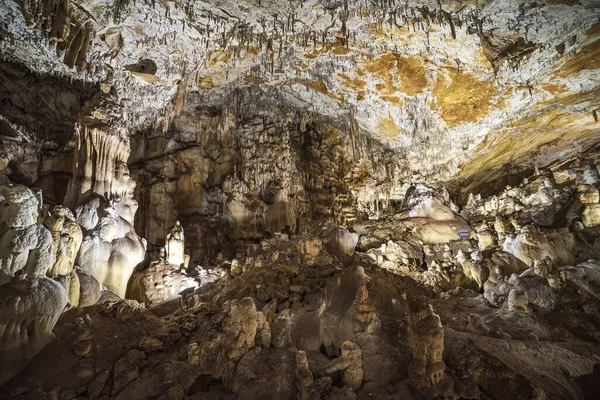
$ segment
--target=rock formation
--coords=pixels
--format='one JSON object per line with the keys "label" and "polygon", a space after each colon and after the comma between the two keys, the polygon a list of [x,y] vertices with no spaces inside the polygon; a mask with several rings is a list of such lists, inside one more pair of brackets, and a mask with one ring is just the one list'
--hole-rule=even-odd
{"label": "rock formation", "polygon": [[[128,136],[120,129],[115,129],[89,128],[84,125],[77,129],[78,146],[73,168],[73,177],[69,184],[65,201],[73,207],[77,206],[76,211],[78,222],[85,232],[77,260],[83,271],[91,275],[102,284],[119,296],[124,297],[129,279],[135,267],[144,260],[146,243],[136,234],[133,226],[137,205],[134,195],[135,183],[130,177],[128,168],[126,164],[129,153]],[[92,111],[92,116],[104,111],[103,107]]]}
{"label": "rock formation", "polygon": [[54,337],[52,330],[57,321],[67,304],[67,296],[65,290],[58,282],[43,277],[27,278],[21,270],[10,283],[2,285],[0,293],[0,303],[2,307],[0,314],[0,330],[1,334],[0,349],[2,373],[0,377],[0,381],[4,382],[22,369],[27,362],[38,352],[44,348]]}
{"label": "rock formation", "polygon": [[171,232],[167,234],[164,248],[163,246],[161,257],[166,263],[176,268],[187,268],[187,264],[189,263],[189,257],[184,252],[184,248],[185,242],[183,229],[179,221],[177,221]]}
{"label": "rock formation", "polygon": [[159,304],[177,298],[181,292],[191,288],[195,288],[202,284],[207,284],[197,270],[188,271],[189,256],[184,253],[185,247],[184,231],[178,220],[175,225],[166,236],[165,245],[161,248],[159,260],[151,262],[148,268],[134,273],[129,280],[127,296],[151,304]]}
{"label": "rock formation", "polygon": [[1,283],[8,283],[20,270],[29,278],[37,278],[45,276],[55,262],[54,245],[50,231],[37,221],[41,210],[41,194],[33,191],[25,186],[11,183],[6,179],[0,187],[2,199],[1,218],[2,233],[0,240],[3,251],[1,255],[0,264]]}
{"label": "rock formation", "polygon": [[0,397],[11,399],[401,399],[599,399],[598,379],[600,372],[600,100],[600,8],[593,0],[523,2],[514,0],[304,1],[5,0],[0,7]]}
{"label": "rock formation", "polygon": [[114,200],[106,200],[100,197],[93,197],[85,204],[77,209],[78,219],[86,232],[76,261],[81,267],[82,271],[91,275],[99,282],[119,296],[124,297],[129,279],[136,265],[143,261],[145,254],[145,244],[136,234],[131,223],[120,215],[120,204]]}

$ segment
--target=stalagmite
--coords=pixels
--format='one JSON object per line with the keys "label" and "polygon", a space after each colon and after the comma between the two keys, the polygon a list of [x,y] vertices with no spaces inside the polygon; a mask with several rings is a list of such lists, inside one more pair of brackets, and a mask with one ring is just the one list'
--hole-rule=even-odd
{"label": "stalagmite", "polygon": [[81,229],[70,210],[61,206],[55,206],[52,210],[50,216],[46,218],[44,224],[50,230],[53,239],[55,256],[54,256],[55,262],[47,272],[48,276],[54,278],[60,276],[69,275],[73,270],[75,264],[75,260],[81,244],[82,238],[82,233]]}
{"label": "stalagmite", "polygon": [[162,251],[161,257],[166,263],[175,267],[180,267],[187,268],[187,264],[189,261],[189,256],[184,255],[184,247],[185,243],[184,232],[179,221],[178,220],[170,233],[168,233],[165,241],[165,245]]}
{"label": "stalagmite", "polygon": [[128,282],[135,267],[144,260],[146,244],[136,233],[133,227],[135,215],[138,205],[134,197],[135,183],[131,178],[126,164],[130,151],[127,137],[121,128],[113,132],[108,128],[104,130],[96,127],[90,128],[82,124],[77,131],[78,142],[77,155],[73,167],[73,177],[70,181],[65,202],[76,207],[77,222],[83,227],[84,236],[76,261],[82,271],[90,274],[99,282],[121,297],[125,296]]}
{"label": "stalagmite", "polygon": [[[42,224],[37,223],[41,207],[41,193],[37,194],[25,186],[13,184],[6,180],[0,184],[0,196],[2,200],[0,207],[0,257],[0,284],[9,282],[16,273],[23,270],[29,278],[43,277],[55,262],[54,246],[51,234]],[[0,179],[4,178],[0,174]]]}
{"label": "stalagmite", "polygon": [[166,236],[165,243],[160,252],[160,259],[151,263],[147,269],[133,273],[128,286],[127,296],[149,304],[160,304],[177,298],[181,292],[198,287],[202,282],[202,276],[189,276],[188,271],[189,255],[185,254],[185,240],[183,228],[178,220],[175,225]]}
{"label": "stalagmite", "polygon": [[65,290],[58,282],[45,278],[28,278],[22,273],[16,276],[10,283],[0,286],[0,364],[1,368],[0,383],[4,382],[15,374],[37,353],[54,338],[52,330],[67,303],[67,298]]}
{"label": "stalagmite", "polygon": [[[119,296],[124,298],[128,282],[134,269],[145,258],[145,242],[137,236],[131,223],[120,215],[121,209],[121,204],[114,200],[107,201],[100,197],[93,197],[77,209],[77,217],[85,231],[85,235],[76,261],[82,271],[91,275],[99,282]],[[95,221],[93,225],[88,222]]]}
{"label": "stalagmite", "polygon": [[430,304],[423,298],[415,298],[410,306],[410,319],[409,332],[411,355],[411,360],[408,371],[411,382],[419,391],[430,397],[447,396],[452,389],[450,379],[444,373],[445,365],[443,360],[444,340],[444,331],[439,316],[434,313]]}

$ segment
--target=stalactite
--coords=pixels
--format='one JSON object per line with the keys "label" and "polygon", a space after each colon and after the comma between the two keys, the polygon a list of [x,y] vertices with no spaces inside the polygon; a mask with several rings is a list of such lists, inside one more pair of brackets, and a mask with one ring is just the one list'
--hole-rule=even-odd
{"label": "stalactite", "polygon": [[28,26],[32,28],[39,25],[49,45],[56,46],[57,56],[62,57],[65,64],[70,68],[76,67],[80,71],[86,71],[88,53],[96,34],[97,25],[93,18],[77,5],[69,0],[50,0],[46,1],[30,0],[24,0],[21,8]]}
{"label": "stalactite", "polygon": [[65,203],[72,207],[83,202],[93,193],[103,196],[120,195],[121,188],[116,180],[117,164],[122,163],[126,164],[130,153],[128,139],[123,139],[127,136],[114,136],[97,127],[89,127],[81,124],[76,126],[76,134],[78,146],[76,150],[78,155],[74,160],[72,181],[70,182]]}

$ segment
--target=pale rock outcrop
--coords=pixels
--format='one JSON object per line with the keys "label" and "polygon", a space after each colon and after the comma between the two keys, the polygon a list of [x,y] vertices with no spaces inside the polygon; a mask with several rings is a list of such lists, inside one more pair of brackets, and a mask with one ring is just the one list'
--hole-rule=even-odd
{"label": "pale rock outcrop", "polygon": [[[0,338],[0,383],[4,381],[16,373],[53,338],[52,329],[69,300],[75,307],[78,302],[79,289],[77,277],[73,275],[72,266],[73,254],[63,256],[55,253],[55,249],[60,245],[47,228],[37,222],[42,203],[41,195],[24,186],[11,184],[3,178],[0,187]],[[54,277],[63,272],[60,283],[46,278],[47,273]],[[59,265],[58,270],[53,270],[54,265]],[[77,251],[72,246],[70,251]],[[67,298],[67,291],[72,295]]]}
{"label": "pale rock outcrop", "polygon": [[497,252],[492,255],[491,259],[487,259],[487,267],[489,271],[489,276],[483,285],[484,296],[493,306],[500,307],[505,303],[513,287],[509,282],[509,278],[515,274],[518,274],[527,269],[527,265],[510,253],[502,252]]}
{"label": "pale rock outcrop", "polygon": [[237,258],[232,260],[230,265],[230,269],[229,271],[232,276],[239,276],[243,271],[243,267],[240,263],[240,262]]}
{"label": "pale rock outcrop", "polygon": [[45,276],[46,272],[50,268],[54,261],[52,239],[49,231],[39,223],[25,228],[10,229],[0,237],[0,249],[2,249],[2,254],[0,261],[2,275],[0,281],[5,283],[20,270],[25,270],[30,278]]}
{"label": "pale rock outcrop", "polygon": [[354,254],[357,243],[358,243],[359,235],[344,228],[333,228],[326,236],[326,245],[331,252],[341,257],[350,257]]}
{"label": "pale rock outcrop", "polygon": [[514,274],[509,278],[509,283],[512,287],[508,299],[508,306],[509,310],[514,309],[514,304],[520,302],[521,311],[526,311],[528,305],[535,309],[554,310],[556,307],[561,305],[560,292],[556,290],[558,286],[551,286],[550,281],[539,276],[536,271],[540,270],[533,268],[525,271],[519,275]]}
{"label": "pale rock outcrop", "polygon": [[496,218],[494,227],[498,235],[499,244],[503,241],[505,233],[509,233],[510,228],[501,222],[507,222],[517,214],[529,215],[535,224],[540,226],[549,227],[554,226],[560,218],[564,218],[564,212],[563,207],[571,205],[572,191],[557,183],[552,171],[545,170],[530,181],[526,179],[519,187],[507,186],[501,193],[482,200],[480,195],[474,196],[470,195],[469,200],[462,212],[466,217],[478,220]]}
{"label": "pale rock outcrop", "polygon": [[496,246],[497,236],[490,226],[485,222],[480,225],[476,227],[476,231],[478,240],[479,251],[483,251],[487,250]]}
{"label": "pale rock outcrop", "polygon": [[562,225],[563,223],[560,219],[564,220],[565,218],[569,219],[568,212],[573,209],[573,201],[572,203],[573,196],[570,190],[566,191],[554,189],[555,198],[548,203],[540,205],[531,204],[530,212],[532,221],[537,225],[541,227],[552,227],[558,224]]}
{"label": "pale rock outcrop", "polygon": [[581,216],[583,225],[588,228],[600,225],[600,193],[598,188],[600,183],[600,179],[596,164],[588,163],[585,168],[582,175],[582,179],[581,183],[577,185],[577,194],[580,201],[583,205],[582,214]]}
{"label": "pale rock outcrop", "polygon": [[594,204],[600,202],[600,192],[597,187],[592,185],[580,184],[577,187],[577,193],[579,200],[583,204]]}
{"label": "pale rock outcrop", "polygon": [[37,353],[54,338],[52,331],[59,317],[64,310],[68,300],[63,286],[59,283],[44,277],[28,278],[22,270],[10,283],[0,286],[0,383],[4,382],[16,373]]}
{"label": "pale rock outcrop", "polygon": [[315,257],[319,255],[323,248],[323,243],[321,239],[317,237],[313,237],[305,241],[302,245],[302,252],[311,258]]}
{"label": "pale rock outcrop", "polygon": [[406,239],[408,240],[394,242],[394,241],[389,240],[385,246],[384,251],[385,256],[389,261],[398,262],[408,265],[414,268],[420,267],[424,256],[422,246],[415,240]]}
{"label": "pale rock outcrop", "polygon": [[224,349],[228,358],[233,361],[237,361],[246,352],[254,345],[258,327],[258,316],[254,302],[251,298],[245,298],[239,301],[235,300],[231,302],[230,306],[229,317],[223,322],[224,342]]}
{"label": "pale rock outcrop", "polygon": [[484,284],[489,277],[490,273],[488,267],[485,266],[482,260],[479,259],[470,254],[464,254],[460,249],[456,256],[456,259],[462,267],[462,271],[468,279],[475,282],[478,290],[482,289]]}
{"label": "pale rock outcrop", "polygon": [[201,344],[192,342],[188,347],[188,359],[191,364],[207,363],[203,358],[210,357],[215,357],[215,364],[209,366],[210,372],[214,377],[222,380],[225,387],[234,392],[238,392],[240,388],[240,383],[236,376],[236,369],[239,363],[246,354],[254,348],[269,348],[271,340],[271,334],[270,327],[264,315],[258,311],[252,298],[247,297],[240,300],[234,300],[227,304],[228,312],[221,325],[222,334],[210,342]]}
{"label": "pale rock outcrop", "polygon": [[342,345],[345,341],[350,340],[359,332],[378,333],[381,329],[381,321],[376,312],[374,301],[370,298],[367,286],[369,279],[362,266],[348,269],[328,282],[322,295],[317,301],[318,309],[304,307],[287,309],[277,314],[272,325],[272,342],[274,347],[279,348],[294,346],[299,349],[310,351],[318,351],[323,347],[329,356],[339,356]]}
{"label": "pale rock outcrop", "polygon": [[61,275],[54,278],[57,281],[63,286],[67,294],[68,301],[68,305],[72,308],[79,307],[81,292],[82,292],[81,285],[79,280],[79,276],[75,270],[73,270],[67,275]]}
{"label": "pale rock outcrop", "polygon": [[342,380],[345,385],[350,387],[355,391],[359,389],[362,384],[364,375],[362,355],[360,347],[355,343],[351,341],[346,341],[342,344],[340,356],[329,362],[316,366],[316,368],[320,375],[330,375],[338,371],[342,371]]}
{"label": "pale rock outcrop", "polygon": [[550,174],[545,174],[539,183],[537,191],[528,198],[524,199],[524,201],[527,205],[537,207],[543,210],[552,211],[547,208],[556,203],[562,203],[562,197],[564,197],[565,193],[557,187],[554,177]]}
{"label": "pale rock outcrop", "polygon": [[585,204],[582,214],[582,222],[585,227],[595,227],[600,225],[600,204],[596,203],[591,204]]}
{"label": "pale rock outcrop", "polygon": [[492,218],[504,215],[510,215],[524,209],[524,202],[526,202],[526,194],[522,188],[506,186],[502,192],[484,199],[480,194],[475,195],[472,193],[469,194],[467,203],[461,213],[468,218],[473,219]]}
{"label": "pale rock outcrop", "polygon": [[188,275],[187,268],[189,261],[189,256],[185,254],[185,241],[183,229],[178,220],[170,232],[166,234],[165,244],[162,248],[160,254],[160,259],[157,261],[153,261],[147,269],[133,273],[129,282],[127,291],[128,297],[133,298],[151,305],[157,305],[176,298],[179,294],[185,290],[195,288],[199,286],[198,280],[193,277]]}
{"label": "pale rock outcrop", "polygon": [[51,268],[48,270],[47,275],[52,278],[63,275],[69,275],[73,270],[75,264],[75,260],[82,241],[82,231],[71,211],[65,207],[58,205],[52,209],[50,214],[44,221],[45,226],[50,230],[53,239],[55,255],[55,261]]}
{"label": "pale rock outcrop", "polygon": [[[566,284],[571,284],[573,289],[576,290],[584,304],[590,301],[595,304],[600,300],[600,263],[596,260],[592,259],[574,266],[567,266],[560,268],[560,276],[562,281]],[[592,306],[594,310],[598,306]]]}
{"label": "pale rock outcrop", "polygon": [[473,286],[477,277],[474,275],[474,271],[468,271],[475,279],[471,279],[471,277],[466,275],[464,268],[460,264],[450,261],[438,261],[434,260],[428,264],[428,269],[422,273],[422,282],[427,285],[432,287],[436,291],[443,291],[450,290],[457,287],[466,287]]}
{"label": "pale rock outcrop", "polygon": [[590,162],[585,165],[582,176],[582,180],[583,184],[590,185],[596,185],[600,183],[600,174],[597,168],[596,164]]}
{"label": "pale rock outcrop", "polygon": [[441,196],[431,189],[423,185],[418,185],[413,190],[408,193],[405,202],[406,211],[401,214],[401,221],[405,223],[423,243],[432,244],[446,243],[455,240],[461,239],[459,233],[464,232],[469,238],[471,234],[471,229],[464,217],[457,215]]}
{"label": "pale rock outcrop", "polygon": [[102,293],[102,286],[93,276],[80,270],[76,271],[79,281],[80,292],[79,297],[79,302],[78,306],[81,308],[90,306],[96,304],[100,300]]}
{"label": "pale rock outcrop", "polygon": [[[512,267],[505,262],[508,260],[497,257],[495,262],[490,263],[490,276],[483,286],[485,299],[494,306],[506,308],[510,311],[527,312],[530,305],[536,309],[553,310],[559,303],[558,294],[552,289],[557,289],[562,285],[556,279],[557,269],[555,272],[551,259],[547,257],[540,262],[536,260],[534,268],[525,269]],[[548,285],[552,281],[552,286]]]}
{"label": "pale rock outcrop", "polygon": [[553,260],[549,257],[545,257],[544,259],[540,260],[535,260],[533,268],[535,274],[546,280],[549,286],[555,289],[559,289],[562,285],[559,268]]}
{"label": "pale rock outcrop", "polygon": [[484,291],[484,296],[489,302],[491,304],[497,307],[502,306],[506,300],[510,292],[511,287],[508,283],[508,277],[505,277],[499,274],[497,270],[491,270],[489,279],[485,282],[483,287]]}
{"label": "pale rock outcrop", "polygon": [[516,289],[511,289],[509,293],[508,300],[507,299],[509,311],[522,312],[526,312],[529,301],[528,297],[527,292]]}
{"label": "pale rock outcrop", "polygon": [[382,244],[379,248],[369,249],[366,254],[382,268],[389,270],[395,273],[406,273],[420,270],[423,263],[424,254],[421,244],[416,240],[408,240],[396,241],[390,240]]}
{"label": "pale rock outcrop", "polygon": [[513,232],[513,228],[509,221],[505,218],[499,216],[495,218],[494,223],[494,230],[496,231],[498,239],[498,243],[503,243],[506,236],[508,234]]}
{"label": "pale rock outcrop", "polygon": [[174,270],[172,265],[160,261],[152,263],[147,269],[142,271],[133,273],[128,284],[127,296],[150,305],[157,305],[177,298],[182,291],[195,288],[199,286],[198,282],[194,277],[190,276],[183,270]]}
{"label": "pale rock outcrop", "polygon": [[119,213],[120,209],[120,203],[114,200],[107,201],[100,197],[92,197],[88,202],[77,209],[77,218],[86,232],[77,259],[77,263],[83,271],[93,276],[96,280],[122,298],[125,296],[128,282],[135,267],[142,262],[145,256],[145,242],[136,234],[131,222],[121,217]]}
{"label": "pale rock outcrop", "polygon": [[491,273],[493,269],[498,274],[502,276],[508,277],[514,273],[519,274],[527,269],[528,265],[514,255],[510,253],[503,251],[494,252],[490,258],[484,260]]}
{"label": "pale rock outcrop", "polygon": [[534,225],[527,225],[521,229],[519,234],[506,236],[503,246],[504,251],[512,254],[532,268],[535,260],[541,260],[549,256],[553,261],[563,265],[572,263],[573,257],[574,237],[566,228],[553,230],[540,228]]}
{"label": "pale rock outcrop", "polygon": [[24,270],[29,279],[44,277],[55,261],[54,245],[51,234],[47,228],[37,222],[41,207],[41,193],[36,193],[27,187],[10,183],[6,181],[0,185],[0,284],[9,282],[18,271]]}

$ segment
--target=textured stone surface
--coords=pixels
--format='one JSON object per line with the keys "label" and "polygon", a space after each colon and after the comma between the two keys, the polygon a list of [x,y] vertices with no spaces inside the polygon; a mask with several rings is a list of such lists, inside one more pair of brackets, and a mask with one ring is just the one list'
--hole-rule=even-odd
{"label": "textured stone surface", "polygon": [[0,4],[0,389],[9,398],[34,399],[116,398],[197,399],[598,398],[600,261],[599,87],[600,83],[598,5],[591,0],[526,3],[514,0],[381,2],[305,0],[201,1],[6,0]]}

